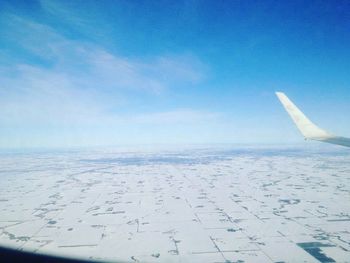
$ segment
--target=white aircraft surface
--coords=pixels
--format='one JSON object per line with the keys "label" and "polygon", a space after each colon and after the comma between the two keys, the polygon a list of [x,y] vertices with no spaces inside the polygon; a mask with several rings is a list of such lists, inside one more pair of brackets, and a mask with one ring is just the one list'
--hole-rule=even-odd
{"label": "white aircraft surface", "polygon": [[333,135],[324,130],[320,128],[307,118],[298,108],[284,93],[280,92],[276,92],[277,97],[278,97],[285,109],[288,113],[300,131],[306,139],[314,140],[340,145],[347,147],[350,147],[350,138],[347,138]]}

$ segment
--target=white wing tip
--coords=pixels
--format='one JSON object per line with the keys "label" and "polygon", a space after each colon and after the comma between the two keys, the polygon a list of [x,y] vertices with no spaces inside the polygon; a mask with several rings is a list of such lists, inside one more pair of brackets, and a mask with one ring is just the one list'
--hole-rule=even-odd
{"label": "white wing tip", "polygon": [[279,98],[283,96],[286,96],[283,92],[277,91],[275,93]]}
{"label": "white wing tip", "polygon": [[278,97],[285,109],[293,120],[296,125],[305,138],[312,139],[318,139],[327,138],[331,136],[329,133],[321,129],[309,120],[294,104],[283,92],[276,92],[277,97]]}
{"label": "white wing tip", "polygon": [[286,95],[282,92],[275,92],[285,109],[293,120],[296,125],[306,140],[310,139],[312,140],[316,140],[329,143],[336,144],[348,147],[350,147],[350,138],[335,136],[331,134],[320,128],[313,123],[300,111]]}

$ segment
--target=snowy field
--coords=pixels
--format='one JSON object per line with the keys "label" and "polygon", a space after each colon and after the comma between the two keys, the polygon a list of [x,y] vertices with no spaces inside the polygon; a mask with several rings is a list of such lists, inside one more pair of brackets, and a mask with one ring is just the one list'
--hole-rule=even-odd
{"label": "snowy field", "polygon": [[46,253],[98,260],[137,262],[337,262],[350,262],[350,150],[330,146],[322,149],[277,148],[212,148],[153,150],[103,150],[17,152],[0,153],[0,245],[40,253]]}

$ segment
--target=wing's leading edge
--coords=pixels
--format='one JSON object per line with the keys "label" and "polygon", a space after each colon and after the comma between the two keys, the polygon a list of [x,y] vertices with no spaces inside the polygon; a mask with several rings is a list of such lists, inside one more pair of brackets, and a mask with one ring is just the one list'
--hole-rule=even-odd
{"label": "wing's leading edge", "polygon": [[298,108],[284,93],[280,92],[276,92],[277,97],[278,97],[285,109],[288,113],[300,131],[306,139],[308,139],[320,141],[350,147],[350,139],[348,138],[336,136],[331,134],[324,130],[320,128],[307,118]]}

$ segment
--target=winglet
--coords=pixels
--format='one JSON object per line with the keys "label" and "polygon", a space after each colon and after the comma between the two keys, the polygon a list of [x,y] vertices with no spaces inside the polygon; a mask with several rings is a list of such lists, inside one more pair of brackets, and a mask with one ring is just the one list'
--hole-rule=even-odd
{"label": "winglet", "polygon": [[285,109],[288,113],[300,131],[306,139],[321,140],[323,140],[334,137],[334,136],[324,130],[320,128],[308,119],[294,104],[284,93],[280,92],[276,92],[277,97],[278,97]]}

